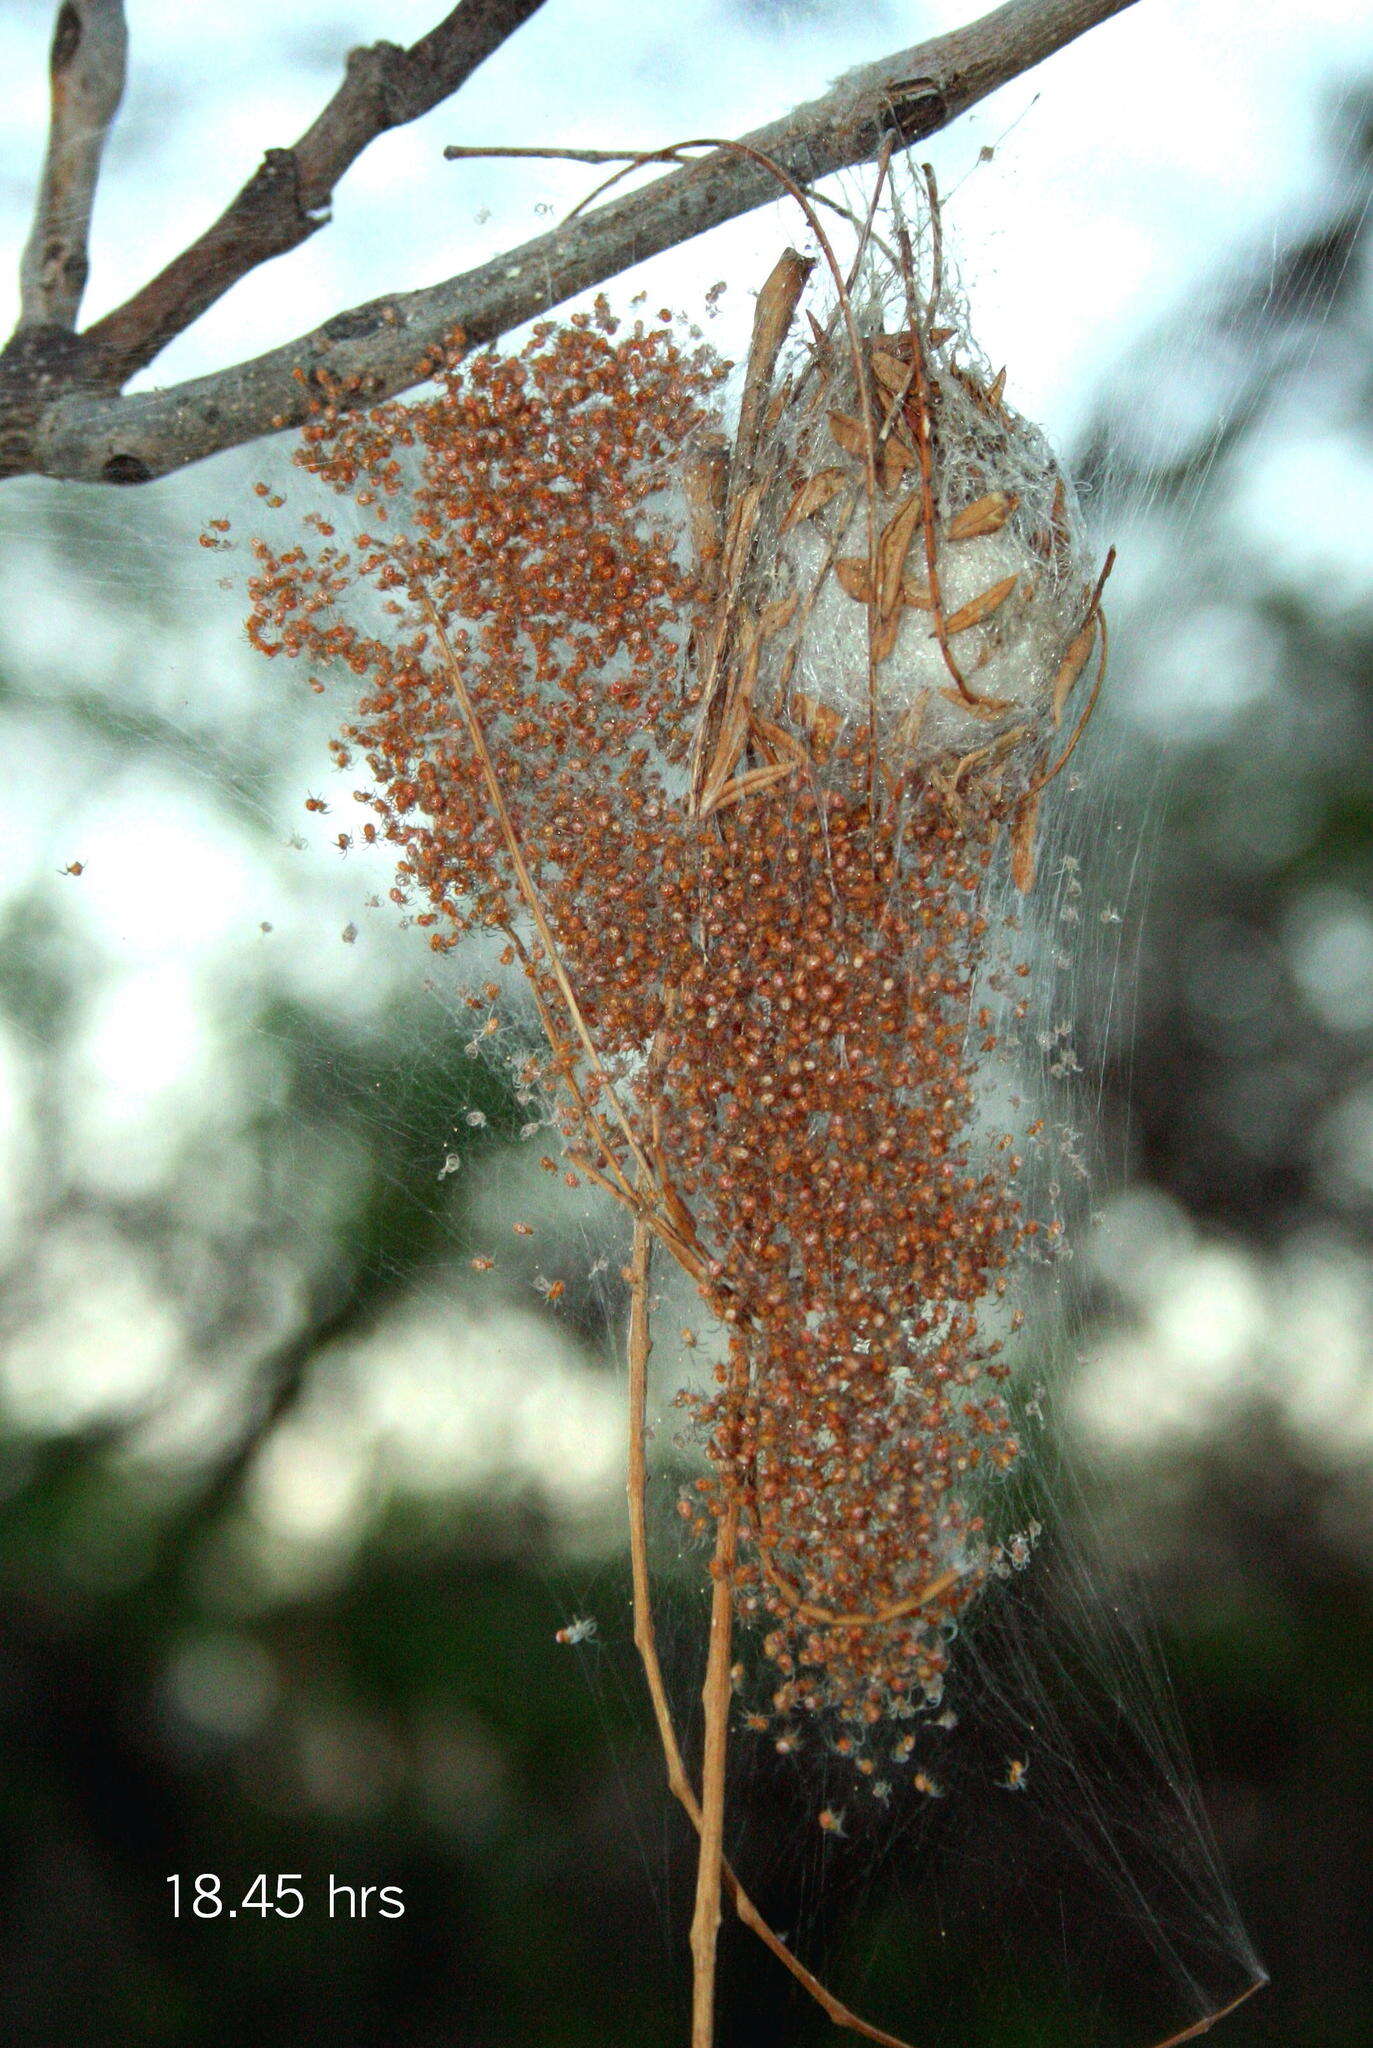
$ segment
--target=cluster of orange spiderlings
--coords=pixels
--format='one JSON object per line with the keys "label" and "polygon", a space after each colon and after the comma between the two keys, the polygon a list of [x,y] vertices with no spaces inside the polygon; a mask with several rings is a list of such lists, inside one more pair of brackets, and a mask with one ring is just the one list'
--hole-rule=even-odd
{"label": "cluster of orange spiderlings", "polygon": [[783,1677],[772,1702],[776,1712],[833,1705],[872,1722],[916,1689],[935,1696],[945,1660],[940,1628],[981,1583],[980,1518],[965,1507],[978,1466],[1006,1467],[1017,1450],[998,1387],[1007,1370],[979,1326],[979,1304],[1005,1291],[1007,1266],[1033,1224],[1021,1219],[1008,1140],[972,1163],[971,1001],[989,930],[980,910],[995,821],[955,820],[933,792],[915,796],[904,815],[900,851],[892,824],[872,826],[858,763],[850,784],[795,803],[741,806],[704,837],[696,875],[701,901],[693,958],[681,972],[661,1086],[665,1165],[714,1255],[715,1304],[733,1332],[721,1390],[697,1407],[715,1455],[714,1486],[738,1489],[745,1540],[739,1586],[743,1612],[772,1622],[766,1649]]}
{"label": "cluster of orange spiderlings", "polygon": [[[385,404],[364,417],[326,406],[305,430],[300,465],[355,502],[366,522],[350,548],[339,543],[333,523],[312,515],[322,546],[273,550],[258,540],[249,635],[262,650],[344,662],[368,684],[346,736],[364,749],[379,788],[372,799],[389,838],[405,848],[399,880],[428,897],[436,947],[450,946],[469,923],[503,926],[516,916],[499,830],[425,619],[417,617],[411,593],[420,586],[453,636],[529,861],[546,889],[578,849],[599,843],[604,862],[630,851],[606,831],[622,809],[597,789],[619,777],[631,804],[648,801],[626,782],[636,742],[679,756],[686,743],[679,623],[691,600],[691,575],[675,558],[676,532],[651,510],[681,444],[699,428],[719,369],[701,353],[687,359],[663,329],[612,340],[615,324],[603,309],[559,329],[543,324],[519,359],[482,353],[463,366],[456,350],[441,370],[439,395],[418,405]],[[358,624],[364,590],[378,616],[372,633]]]}
{"label": "cluster of orange spiderlings", "polygon": [[[438,949],[473,925],[504,930],[534,984],[551,1040],[543,1077],[576,1155],[622,1190],[651,1161],[658,1208],[731,1343],[715,1394],[692,1402],[711,1468],[686,1516],[702,1524],[729,1497],[741,1506],[739,1612],[766,1627],[778,1713],[828,1706],[863,1722],[939,1688],[945,1629],[984,1576],[972,1476],[1015,1458],[996,1347],[979,1324],[1026,1235],[1008,1140],[972,1154],[973,1078],[991,1019],[972,1015],[975,979],[987,953],[986,871],[1010,801],[906,773],[872,805],[866,744],[839,745],[790,782],[703,818],[691,808],[685,765],[701,694],[691,657],[707,597],[684,540],[683,463],[713,422],[718,363],[680,350],[667,326],[623,335],[604,309],[540,330],[519,357],[451,355],[432,399],[357,415],[322,407],[297,460],[356,506],[364,528],[347,547],[317,513],[313,544],[258,550],[250,633],[262,650],[346,663],[366,684],[345,738],[369,760],[383,833],[401,849],[396,900],[420,899]],[[580,1049],[548,949],[533,938],[509,844],[520,847],[597,1058]],[[432,628],[442,620],[504,797],[499,817]],[[812,720],[779,706],[798,742],[810,744]]]}

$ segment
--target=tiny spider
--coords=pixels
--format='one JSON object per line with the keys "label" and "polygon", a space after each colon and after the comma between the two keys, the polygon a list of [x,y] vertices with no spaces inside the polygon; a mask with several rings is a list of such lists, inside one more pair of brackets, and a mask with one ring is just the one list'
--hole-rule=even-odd
{"label": "tiny spider", "polygon": [[592,1641],[597,1635],[598,1625],[595,1617],[577,1618],[556,1632],[555,1639],[560,1644],[573,1646]]}

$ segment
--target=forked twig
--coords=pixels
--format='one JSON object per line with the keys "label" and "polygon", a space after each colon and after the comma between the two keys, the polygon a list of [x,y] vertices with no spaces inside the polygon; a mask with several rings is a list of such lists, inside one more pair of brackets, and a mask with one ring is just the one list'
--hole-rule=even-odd
{"label": "forked twig", "polygon": [[[628,1346],[629,1407],[627,1491],[628,1495],[634,1641],[642,1661],[670,1789],[699,1835],[703,1824],[702,1808],[686,1772],[671,1713],[656,1645],[648,1559],[645,1432],[648,1360],[651,1347],[648,1301],[651,1251],[650,1228],[641,1210],[635,1219],[632,1257],[629,1272],[631,1294]],[[865,2021],[841,2002],[807,1969],[766,1922],[743,1887],[726,1857],[720,1856],[719,1877],[740,1918],[836,2025],[886,2048],[910,2048],[902,2039]]]}

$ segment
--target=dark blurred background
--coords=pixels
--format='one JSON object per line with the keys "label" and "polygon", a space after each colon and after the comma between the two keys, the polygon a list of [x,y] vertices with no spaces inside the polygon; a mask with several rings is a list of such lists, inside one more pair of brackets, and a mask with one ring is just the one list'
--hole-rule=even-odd
{"label": "dark blurred background", "polygon": [[[231,642],[241,592],[217,589],[186,541],[208,515],[244,510],[272,451],[179,481],[136,507],[94,491],[7,486],[0,706],[10,770],[0,964],[0,2026],[7,2039],[205,2047],[329,2038],[359,2044],[667,2043],[684,2038],[690,1865],[626,1646],[616,1248],[595,1220],[559,1209],[530,1122],[455,985],[433,985],[421,934],[397,929],[384,862],[333,849],[357,776],[327,763],[339,706],[247,663]],[[1082,764],[1104,867],[1086,896],[1108,966],[1083,977],[1077,1026],[1101,1160],[1079,1254],[1083,1321],[1053,1414],[1091,1478],[1111,1575],[1149,1606],[1235,1897],[1273,1983],[1224,2025],[1234,2048],[1349,2048],[1373,2040],[1369,1756],[1373,1725],[1373,1400],[1368,1243],[1373,1211],[1373,581],[1373,100],[1347,88],[1328,108],[1329,170],[1318,201],[1235,245],[1195,298],[1129,340],[1080,417],[1072,460],[1105,536],[1119,540],[1112,679]],[[887,1943],[876,1913],[866,1966],[879,2006],[903,1976],[967,2005],[967,2048],[1127,2039],[1131,1987],[1107,1980],[1092,2010],[1066,2002],[1049,1960],[1015,1987],[984,1980],[927,1916],[927,1951]],[[729,1928],[721,2042],[795,2044],[836,2037]],[[301,1873],[302,1915],[199,1919],[189,1909],[197,1872],[241,1902],[256,1874]],[[403,1918],[328,1919],[327,1880],[402,1887]],[[605,1641],[569,1651],[554,1631],[594,1612]],[[768,1904],[779,1925],[800,1910],[779,1867]],[[888,1907],[906,1884],[899,1849],[882,1868]],[[306,790],[328,794],[328,821],[300,810]]]}

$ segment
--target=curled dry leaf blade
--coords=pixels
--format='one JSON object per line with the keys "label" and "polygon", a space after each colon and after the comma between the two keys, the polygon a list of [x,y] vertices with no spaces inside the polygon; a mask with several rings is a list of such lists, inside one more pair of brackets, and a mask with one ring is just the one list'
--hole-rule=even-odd
{"label": "curled dry leaf blade", "polygon": [[860,603],[868,603],[871,591],[871,581],[868,561],[864,557],[848,556],[837,559],[833,566],[835,575],[842,589],[851,597]]}
{"label": "curled dry leaf blade", "polygon": [[966,715],[984,722],[993,722],[1013,707],[1013,700],[974,696],[946,687],[939,694],[956,706]]}
{"label": "curled dry leaf blade", "polygon": [[912,366],[885,350],[874,348],[871,353],[871,362],[875,377],[882,388],[892,396],[903,397],[910,384],[913,374]]}
{"label": "curled dry leaf blade", "polygon": [[1065,706],[1089,658],[1096,639],[1096,617],[1093,613],[1071,642],[1055,678],[1052,690],[1052,714],[1054,726],[1060,727]]}
{"label": "curled dry leaf blade", "polygon": [[823,508],[844,486],[847,476],[841,468],[827,467],[816,472],[800,485],[781,523],[780,531],[784,533],[803,520]]}
{"label": "curled dry leaf blade", "polygon": [[903,716],[897,728],[895,739],[898,752],[903,755],[912,750],[918,742],[924,723],[930,693],[924,692]]}
{"label": "curled dry leaf blade", "polygon": [[874,664],[880,664],[889,658],[896,645],[901,630],[901,612],[899,602],[893,609],[880,615],[870,639],[871,654]]}
{"label": "curled dry leaf blade", "polygon": [[761,481],[755,481],[747,486],[740,495],[730,515],[725,540],[724,580],[730,585],[736,580],[743,563],[757,521],[765,487]]}
{"label": "curled dry leaf blade", "polygon": [[718,561],[722,548],[721,530],[728,468],[728,453],[722,447],[705,453],[699,461],[688,466],[683,477],[693,547],[698,561],[704,566]]}
{"label": "curled dry leaf blade", "polygon": [[947,536],[952,542],[985,536],[999,531],[1019,503],[1017,494],[994,490],[961,509],[948,523]]}
{"label": "curled dry leaf blade", "polygon": [[944,619],[944,631],[950,637],[985,621],[1002,606],[1015,588],[1018,578],[1013,573],[979,594]]}
{"label": "curled dry leaf blade", "polygon": [[768,404],[763,420],[762,432],[764,438],[774,431],[792,395],[792,381],[789,377],[774,393]]}
{"label": "curled dry leaf blade", "polygon": [[709,810],[716,803],[745,746],[754,691],[756,687],[759,666],[760,642],[755,638],[750,645],[739,668],[731,675],[717,742],[702,794],[702,809]]}
{"label": "curled dry leaf blade", "polygon": [[868,443],[864,424],[857,417],[832,410],[828,415],[831,434],[838,445],[845,453],[860,460],[864,458]]}
{"label": "curled dry leaf blade", "polygon": [[750,735],[758,750],[770,765],[783,761],[793,766],[802,764],[806,757],[803,749],[794,734],[772,720],[754,712],[750,722]]}
{"label": "curled dry leaf blade", "polygon": [[1033,887],[1036,871],[1035,835],[1042,790],[1034,789],[1018,804],[1010,829],[1011,865],[1013,881],[1022,894],[1028,894]]}
{"label": "curled dry leaf blade", "polygon": [[903,574],[908,553],[922,514],[922,495],[915,491],[904,502],[883,529],[878,546],[878,571],[879,607],[884,616],[899,607],[901,601]]}
{"label": "curled dry leaf blade", "polygon": [[728,781],[705,807],[708,813],[718,811],[769,788],[797,771],[800,763],[794,759],[758,767]]}
{"label": "curled dry leaf blade", "polygon": [[916,457],[908,445],[898,425],[897,430],[890,433],[882,440],[879,463],[879,472],[882,489],[889,494],[896,490],[906,472],[915,466]]}
{"label": "curled dry leaf blade", "polygon": [[784,598],[775,600],[763,607],[758,618],[758,631],[760,639],[770,637],[789,625],[796,612],[799,601],[799,593],[793,592]]}

